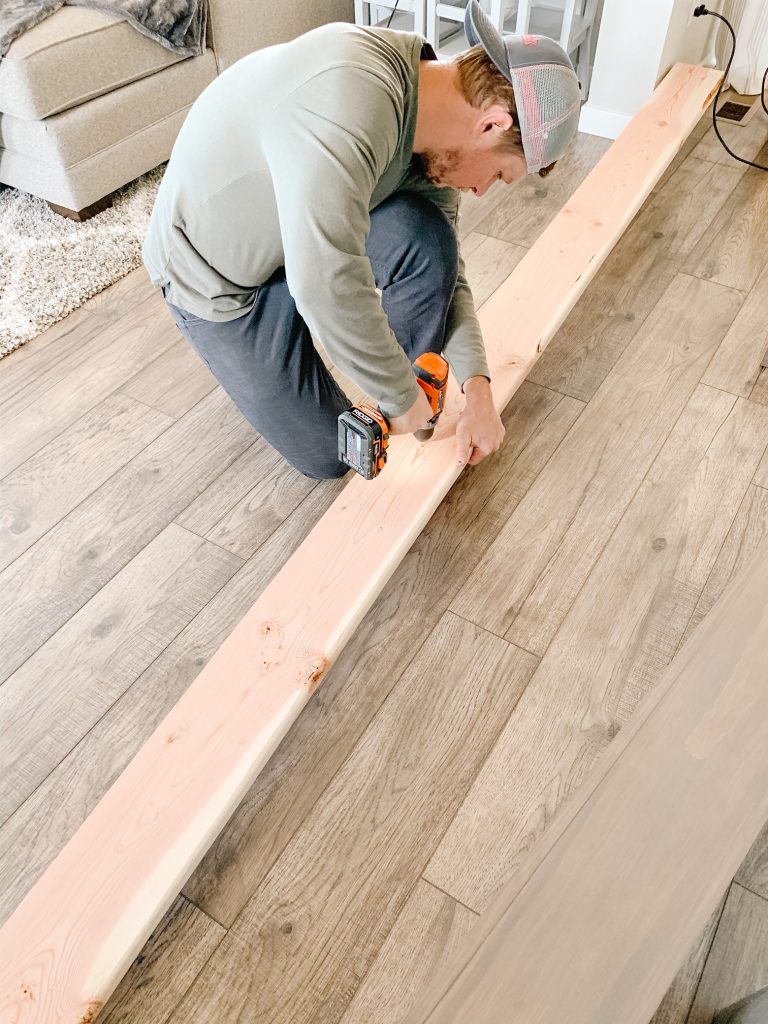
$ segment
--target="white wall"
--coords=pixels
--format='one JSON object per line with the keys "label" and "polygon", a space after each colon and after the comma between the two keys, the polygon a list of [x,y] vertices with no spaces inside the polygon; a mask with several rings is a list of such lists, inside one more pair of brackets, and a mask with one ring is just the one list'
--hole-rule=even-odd
{"label": "white wall", "polygon": [[[763,0],[731,0],[728,6],[733,8],[732,14],[725,10],[726,16],[733,22],[737,38],[736,50],[730,74],[730,84],[740,93],[748,95],[758,94],[761,87],[763,72],[768,65],[768,4]],[[723,26],[722,40],[720,48],[723,52],[723,67],[730,50],[730,35]]]}
{"label": "white wall", "polygon": [[703,63],[712,49],[713,18],[689,19],[696,0],[646,0],[641,5],[635,0],[609,0],[605,3],[599,34],[589,96],[582,113],[580,130],[614,139],[650,96],[658,82],[675,62]]}
{"label": "white wall", "polygon": [[[705,16],[698,18],[691,18],[691,13],[700,0],[675,0],[670,20],[667,38],[660,61],[658,72],[658,80],[664,77],[674,63],[679,62],[694,64],[708,63],[714,65],[714,41],[718,26],[722,24],[717,18]],[[709,10],[719,11],[722,5],[716,0],[706,3]]]}

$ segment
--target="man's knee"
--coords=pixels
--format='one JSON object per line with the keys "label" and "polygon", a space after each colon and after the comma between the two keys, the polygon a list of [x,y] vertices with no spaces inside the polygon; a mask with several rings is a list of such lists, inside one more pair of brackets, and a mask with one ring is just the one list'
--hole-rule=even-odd
{"label": "man's knee", "polygon": [[439,269],[442,280],[455,280],[458,274],[458,242],[455,229],[444,212],[431,201],[419,196],[417,200],[419,208],[419,218],[415,226],[417,244],[421,246],[429,256],[431,266]]}
{"label": "man's knee", "polygon": [[[379,210],[379,216],[384,218],[378,237],[379,245],[390,247],[390,257],[401,272],[407,267],[408,276],[415,273],[424,279],[424,286],[429,290],[452,292],[458,273],[458,241],[454,227],[443,211],[430,199],[415,193],[398,193],[385,202]],[[398,259],[394,250],[398,247],[403,247]],[[396,270],[395,279],[399,276]]]}

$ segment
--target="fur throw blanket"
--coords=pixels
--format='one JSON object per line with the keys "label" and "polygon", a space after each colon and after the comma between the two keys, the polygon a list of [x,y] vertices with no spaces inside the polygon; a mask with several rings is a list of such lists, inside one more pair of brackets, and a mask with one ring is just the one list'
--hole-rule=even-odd
{"label": "fur throw blanket", "polygon": [[27,29],[34,26],[66,4],[95,8],[124,19],[140,32],[176,53],[186,56],[202,55],[205,47],[207,0],[0,0],[0,56],[4,56],[13,41]]}

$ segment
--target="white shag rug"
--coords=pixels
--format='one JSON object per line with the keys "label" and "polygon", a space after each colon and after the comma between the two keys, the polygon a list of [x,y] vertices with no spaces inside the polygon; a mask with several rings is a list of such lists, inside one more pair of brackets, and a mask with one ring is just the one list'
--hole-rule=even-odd
{"label": "white shag rug", "polygon": [[43,200],[11,188],[0,190],[0,358],[13,351],[80,306],[83,302],[141,265],[141,249],[156,193],[166,165],[162,165],[116,192],[113,206],[81,224],[54,213]]}

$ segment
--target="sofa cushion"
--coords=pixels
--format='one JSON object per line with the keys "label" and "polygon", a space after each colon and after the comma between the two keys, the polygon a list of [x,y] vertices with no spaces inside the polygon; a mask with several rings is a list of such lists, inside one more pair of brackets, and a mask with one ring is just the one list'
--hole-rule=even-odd
{"label": "sofa cushion", "polygon": [[0,64],[0,112],[29,120],[37,120],[65,110],[187,59],[169,50],[140,33],[126,21],[93,9],[77,7],[63,7],[16,39]]}
{"label": "sofa cushion", "polygon": [[149,126],[134,136],[124,139],[69,168],[0,149],[0,177],[5,183],[71,210],[81,210],[167,160],[174,142],[188,111],[187,107]]}
{"label": "sofa cushion", "polygon": [[41,121],[32,121],[5,115],[0,120],[0,144],[6,153],[22,154],[35,160],[68,168],[89,157],[139,133],[146,128],[189,106],[216,76],[216,62],[211,50],[206,50],[202,56],[188,59]]}

